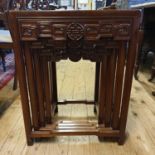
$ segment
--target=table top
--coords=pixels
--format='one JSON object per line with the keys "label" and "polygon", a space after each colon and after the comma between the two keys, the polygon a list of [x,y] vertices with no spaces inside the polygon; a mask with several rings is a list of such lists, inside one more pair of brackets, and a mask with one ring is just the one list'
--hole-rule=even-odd
{"label": "table top", "polygon": [[5,43],[9,42],[7,43],[12,43],[12,40],[9,30],[0,30],[0,43],[3,42],[7,42]]}
{"label": "table top", "polygon": [[8,48],[6,49],[12,48],[12,40],[9,30],[0,30],[0,48],[6,48],[4,49]]}

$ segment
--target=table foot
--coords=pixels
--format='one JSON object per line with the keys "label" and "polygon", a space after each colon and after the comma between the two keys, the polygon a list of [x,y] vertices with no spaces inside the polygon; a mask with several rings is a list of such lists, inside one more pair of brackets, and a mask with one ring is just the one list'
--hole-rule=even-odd
{"label": "table foot", "polygon": [[134,77],[136,81],[137,79],[138,81],[138,77],[139,65],[135,65]]}
{"label": "table foot", "polygon": [[27,140],[27,144],[28,146],[32,146],[34,142],[35,141],[31,138]]}
{"label": "table foot", "polygon": [[58,106],[56,104],[55,111],[54,111],[56,115],[58,112]]}

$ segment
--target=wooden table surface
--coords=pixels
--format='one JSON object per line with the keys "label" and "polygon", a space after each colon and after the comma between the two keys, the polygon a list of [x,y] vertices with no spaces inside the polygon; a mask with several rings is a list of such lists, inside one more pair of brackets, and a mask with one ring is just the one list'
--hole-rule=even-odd
{"label": "wooden table surface", "polygon": [[4,48],[2,49],[6,48],[4,49],[9,49],[13,47],[12,39],[10,34],[9,30],[0,30],[0,48]]}

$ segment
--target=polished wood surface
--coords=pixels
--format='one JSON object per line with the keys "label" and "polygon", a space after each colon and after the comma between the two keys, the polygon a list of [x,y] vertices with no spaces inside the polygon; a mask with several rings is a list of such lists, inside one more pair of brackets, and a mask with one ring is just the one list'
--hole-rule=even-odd
{"label": "polished wood surface", "polygon": [[[46,137],[51,137],[57,135],[96,135],[100,137],[114,137],[118,140],[119,144],[123,144],[125,139],[125,132],[127,117],[130,95],[132,80],[133,70],[135,62],[138,34],[140,19],[140,11],[107,10],[105,11],[59,11],[61,12],[47,11],[36,12],[30,11],[9,11],[9,22],[13,38],[16,59],[20,65],[17,65],[20,87],[23,112],[27,141],[28,145],[31,145],[33,138]],[[100,63],[100,70],[96,69],[100,76],[96,76],[96,80],[99,78],[98,90],[96,86],[96,96],[93,102],[96,102],[98,118],[98,124],[90,121],[58,121],[54,122],[54,113],[56,106],[59,102],[56,96],[56,85],[54,84],[56,79],[55,70],[55,62],[68,59],[68,57],[71,61],[76,62],[82,59]],[[38,79],[36,75],[41,75]],[[41,95],[41,100],[39,100],[39,95]]]}

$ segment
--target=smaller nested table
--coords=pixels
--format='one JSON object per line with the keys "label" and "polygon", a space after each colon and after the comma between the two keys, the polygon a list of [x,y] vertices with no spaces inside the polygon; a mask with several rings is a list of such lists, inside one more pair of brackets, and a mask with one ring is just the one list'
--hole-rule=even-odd
{"label": "smaller nested table", "polygon": [[[105,10],[101,11],[9,11],[9,22],[12,34],[15,51],[15,56],[18,64],[17,67],[19,79],[23,113],[27,140],[28,145],[32,145],[34,138],[58,136],[63,135],[96,135],[100,137],[113,137],[117,139],[119,144],[123,144],[125,137],[125,132],[128,110],[131,89],[133,72],[137,48],[137,40],[139,31],[140,13],[138,10]],[[63,121],[65,120],[54,121],[54,113],[58,104],[64,104],[59,102],[57,97],[56,80],[56,72],[55,63],[61,60],[68,60],[66,59],[76,62],[82,59],[96,62],[96,72],[98,76],[96,76],[96,94],[93,102],[83,102],[90,104],[95,104],[98,116],[97,123],[89,121],[82,122],[78,121]]]}

